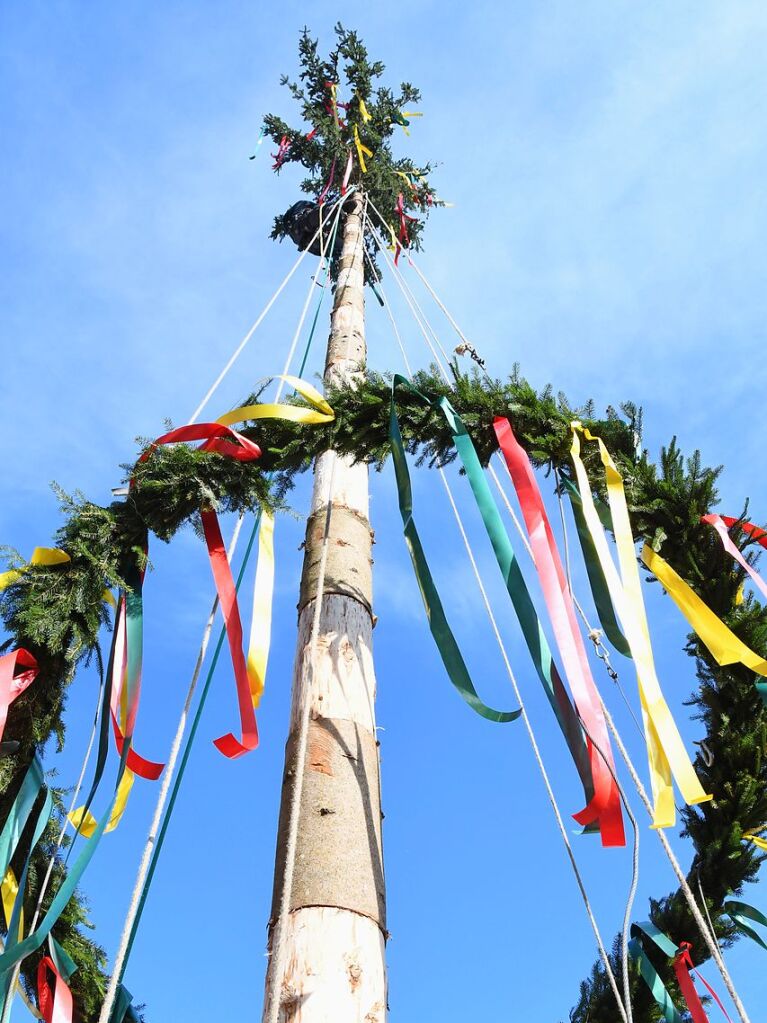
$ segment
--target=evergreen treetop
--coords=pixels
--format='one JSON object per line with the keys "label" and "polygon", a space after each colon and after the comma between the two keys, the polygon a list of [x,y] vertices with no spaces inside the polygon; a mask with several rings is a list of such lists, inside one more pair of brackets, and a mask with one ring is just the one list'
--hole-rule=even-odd
{"label": "evergreen treetop", "polygon": [[[345,172],[351,167],[346,189],[353,184],[389,223],[391,245],[420,250],[424,224],[432,207],[446,205],[437,196],[428,179],[434,165],[430,162],[419,166],[408,157],[395,158],[392,147],[393,136],[400,131],[408,132],[409,116],[420,99],[420,91],[409,82],[402,82],[398,92],[378,83],[386,69],[382,62],[369,60],[367,49],[356,32],[345,29],[340,23],[335,26],[336,44],[325,59],[320,55],[319,44],[305,27],[299,41],[300,74],[297,82],[284,75],[281,81],[300,105],[304,125],[292,129],[281,117],[269,113],[264,119],[264,132],[275,143],[274,170],[278,173],[286,164],[299,163],[307,173],[300,186],[304,193],[325,206],[343,197]],[[275,217],[271,237],[280,240],[289,234],[285,213]],[[374,264],[377,247],[369,231],[365,232],[365,245]]]}

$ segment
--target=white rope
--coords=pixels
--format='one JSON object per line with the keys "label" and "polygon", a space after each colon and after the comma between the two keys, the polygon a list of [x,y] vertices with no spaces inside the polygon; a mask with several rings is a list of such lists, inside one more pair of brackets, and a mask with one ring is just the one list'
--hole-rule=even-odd
{"label": "white rope", "polygon": [[285,959],[285,924],[289,914],[294,874],[300,812],[312,701],[312,687],[314,682],[329,544],[329,535],[332,510],[332,501],[337,455],[332,453],[332,464],[328,484],[325,522],[314,604],[308,659],[310,674],[308,684],[304,681],[302,709],[299,728],[295,766],[289,797],[288,830],[283,878],[278,911],[273,932],[269,981],[266,996],[268,1011],[266,1018],[268,1023],[277,1023],[281,1005],[280,989]]}
{"label": "white rope", "polygon": [[[570,843],[560,810],[533,731],[510,661],[467,534],[449,482],[443,468],[439,466],[439,473],[461,536],[500,652],[517,701],[522,711],[521,715],[556,821],[582,897],[587,915],[596,939],[597,945],[624,1023],[631,1023],[630,1005],[627,1011],[622,1001],[615,978],[587,892]],[[399,330],[372,262],[368,257],[370,269],[375,276],[385,302],[385,306],[409,376],[412,380],[412,369]]]}
{"label": "white rope", "polygon": [[[277,288],[256,320],[234,351],[216,379],[207,392],[189,420],[189,424],[195,423],[220,385],[223,381],[242,352],[306,256],[317,237],[321,236],[322,226],[320,220],[320,226],[304,250],[302,250],[293,266]],[[337,209],[337,214],[340,213],[342,199],[338,199],[334,205]]]}
{"label": "white rope", "polygon": [[[108,1023],[115,1000],[131,934],[150,864],[152,854],[161,823],[187,724],[190,710],[209,642],[218,607],[218,599],[216,595],[204,628],[200,649],[167,761],[153,817],[144,847],[106,996],[99,1019],[99,1023]],[[304,304],[291,343],[282,372],[283,377],[289,372],[305,322],[311,300],[324,260],[324,238],[319,261],[310,282]],[[230,561],[235,550],[245,516],[240,515],[235,527],[227,556]],[[284,380],[280,378],[274,401],[279,402],[286,385]],[[192,419],[197,416],[215,391],[217,384],[211,389]],[[336,204],[336,221],[340,215],[341,205]],[[327,273],[323,285],[323,289],[327,281]]]}

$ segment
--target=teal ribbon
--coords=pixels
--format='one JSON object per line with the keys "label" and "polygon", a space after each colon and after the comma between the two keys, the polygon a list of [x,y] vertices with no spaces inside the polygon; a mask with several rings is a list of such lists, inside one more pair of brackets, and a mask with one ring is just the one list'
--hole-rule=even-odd
{"label": "teal ribbon", "polygon": [[683,1023],[683,1019],[674,1004],[663,982],[648,957],[642,944],[647,937],[668,958],[673,959],[679,951],[669,938],[650,922],[643,922],[631,926],[632,938],[628,946],[629,955],[637,962],[641,976],[650,990],[667,1023]]}
{"label": "teal ribbon", "polygon": [[[569,497],[595,606],[600,623],[605,634],[615,649],[625,656],[631,658],[631,651],[619,625],[594,543],[584,516],[581,497],[576,485],[566,478],[561,477]],[[595,507],[604,528],[610,530],[612,526],[608,510],[601,501],[595,499]]]}
{"label": "teal ribbon", "polygon": [[405,386],[425,403],[440,410],[445,417],[452,434],[454,444],[472,490],[537,673],[554,712],[581,780],[587,803],[591,802],[594,794],[590,763],[582,728],[553,660],[551,652],[506,530],[494,500],[474,445],[460,417],[446,398],[442,397],[434,402],[417,390],[403,376],[395,376],[392,391],[392,415],[396,424],[394,408],[394,392],[398,386]]}
{"label": "teal ribbon", "polygon": [[[41,838],[50,819],[53,803],[52,792],[45,788],[45,797],[41,806],[30,841],[29,850],[18,883],[18,890],[8,927],[5,953],[0,959],[0,1015],[3,1010],[11,989],[13,974],[12,967],[5,967],[1,961],[20,944],[18,937],[20,920],[30,864],[33,852]],[[36,796],[42,788],[42,771],[36,756],[27,774],[35,768],[35,775],[40,774],[40,785],[37,789]]]}
{"label": "teal ribbon", "polygon": [[138,1017],[132,1005],[132,995],[125,986],[121,983],[118,987],[113,1007],[109,1019],[109,1023],[138,1023]]}
{"label": "teal ribbon", "polygon": [[35,931],[0,954],[0,974],[10,970],[14,965],[39,949],[47,938],[73,894],[85,870],[93,857],[102,835],[110,819],[117,795],[118,787],[124,773],[130,744],[126,740],[120,762],[113,797],[99,821],[93,834],[86,842],[76,860],[64,879],[48,910]]}
{"label": "teal ribbon", "polygon": [[0,879],[4,878],[32,809],[44,784],[42,766],[36,755],[25,775],[0,835]]}
{"label": "teal ribbon", "polygon": [[396,410],[395,392],[398,386],[404,385],[418,395],[404,377],[397,375],[393,379],[390,412],[390,437],[398,494],[399,509],[402,518],[404,534],[425,608],[431,633],[434,639],[451,682],[461,696],[476,713],[488,720],[498,722],[509,722],[519,717],[521,710],[503,712],[492,709],[481,700],[475,688],[456,640],[447,620],[439,594],[433,580],[413,517],[412,491],[409,473]]}
{"label": "teal ribbon", "polygon": [[737,928],[767,951],[767,944],[759,934],[747,921],[750,920],[767,928],[767,916],[755,908],[743,902],[731,900],[724,903],[723,908]]}

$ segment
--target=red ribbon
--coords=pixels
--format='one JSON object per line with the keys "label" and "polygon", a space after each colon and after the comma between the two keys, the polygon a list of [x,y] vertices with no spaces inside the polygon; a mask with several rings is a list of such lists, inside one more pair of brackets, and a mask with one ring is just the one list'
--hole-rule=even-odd
{"label": "red ribbon", "polygon": [[[0,657],[0,742],[2,739],[10,704],[26,690],[34,681],[38,673],[38,664],[34,656],[27,650],[23,648],[19,648]],[[17,670],[21,668],[27,670]]]}
{"label": "red ribbon", "polygon": [[216,515],[211,509],[201,512],[206,543],[229,643],[236,685],[241,725],[241,737],[239,741],[231,732],[213,741],[223,756],[233,759],[258,747],[258,732],[243,646],[243,632],[238,606],[235,586]]}
{"label": "red ribbon", "polygon": [[[73,1001],[70,989],[59,973],[53,961],[49,956],[45,956],[39,963],[37,976],[38,1000],[39,1011],[46,1023],[71,1023],[73,1016]],[[52,988],[49,979],[49,971],[55,976],[55,988]]]}
{"label": "red ribbon", "polygon": [[686,1001],[693,1023],[708,1023],[708,1018],[705,1012],[689,971],[694,971],[718,1005],[729,1023],[731,1023],[730,1018],[717,994],[701,975],[694,967],[690,954],[692,946],[689,942],[680,942],[679,950],[673,962],[674,969],[679,986]]}
{"label": "red ribbon", "polygon": [[[235,678],[241,725],[241,738],[237,739],[231,732],[215,740],[215,745],[223,755],[232,759],[258,747],[258,733],[243,647],[243,635],[234,582],[215,511],[208,509],[200,511],[210,561],[229,643]],[[203,423],[178,428],[157,439],[140,458],[143,462],[159,445],[184,441],[203,440],[199,450],[211,451],[242,461],[252,461],[260,457],[261,453],[259,446],[234,430],[216,423]]]}
{"label": "red ribbon", "polygon": [[[110,712],[117,751],[122,756],[126,733],[132,737],[138,708],[141,688],[141,674],[137,677],[132,698],[127,710],[124,733],[120,726],[118,718],[127,664],[126,608],[125,597],[121,596],[115,624],[116,636],[112,676]],[[144,779],[153,781],[158,779],[164,768],[164,763],[153,762],[142,757],[133,747],[131,738],[127,759],[127,768]]]}
{"label": "red ribbon", "polygon": [[336,157],[334,157],[331,166],[329,177],[324,189],[323,190],[318,199],[318,205],[322,206],[329,190],[332,186],[336,167]]}
{"label": "red ribbon", "polygon": [[400,224],[399,237],[399,242],[395,256],[395,265],[398,265],[398,261],[403,244],[409,247],[409,234],[407,224],[408,221],[413,222],[417,222],[417,218],[409,215],[405,212],[403,194],[400,191],[395,209],[399,217]]}
{"label": "red ribbon", "polygon": [[274,160],[273,169],[275,171],[279,170],[285,161],[291,143],[287,136],[283,135],[278,146],[278,150],[276,154],[271,154]]}
{"label": "red ribbon", "polygon": [[[495,434],[517,494],[531,543],[536,568],[542,587],[544,598],[578,712],[589,733],[586,738],[594,787],[594,795],[588,806],[574,817],[582,826],[598,819],[603,846],[624,846],[625,842],[620,796],[610,768],[614,769],[611,747],[605,720],[576,617],[574,605],[556,544],[529,458],[517,441],[508,418],[496,417],[493,423]],[[594,747],[591,736],[600,748]]]}
{"label": "red ribbon", "polygon": [[742,531],[748,534],[758,543],[763,547],[767,549],[767,532],[760,528],[749,522],[742,522],[737,518],[726,516],[721,516],[721,520],[726,524],[728,528],[732,528],[737,525]]}

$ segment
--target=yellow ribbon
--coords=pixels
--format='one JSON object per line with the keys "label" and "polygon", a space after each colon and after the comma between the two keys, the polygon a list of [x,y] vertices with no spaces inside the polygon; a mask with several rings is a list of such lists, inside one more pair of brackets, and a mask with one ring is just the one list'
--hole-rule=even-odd
{"label": "yellow ribbon", "polygon": [[[711,799],[701,785],[660,687],[656,672],[622,478],[602,440],[574,421],[571,425],[572,433],[571,453],[582,501],[584,515],[595,546],[612,601],[620,617],[635,665],[645,733],[652,789],[654,798],[653,828],[673,827],[676,818],[672,782],[673,775],[687,804],[696,804]],[[580,456],[579,431],[588,440],[597,442],[605,471],[610,509],[620,568],[620,575],[610,554],[605,534],[596,511],[587,474]]]}
{"label": "yellow ribbon", "polygon": [[657,577],[700,639],[720,666],[741,663],[763,677],[767,677],[767,661],[750,649],[731,631],[664,560],[646,544],[642,551],[642,561]]}
{"label": "yellow ribbon", "polygon": [[[134,773],[126,768],[118,787],[117,796],[107,825],[105,829],[105,833],[113,831],[118,825],[125,811],[127,803],[135,778]],[[79,807],[67,815],[69,821],[86,838],[90,838],[96,829],[98,822],[89,811],[85,811],[83,807]]]}
{"label": "yellow ribbon", "polygon": [[[18,884],[15,874],[10,865],[0,885],[0,891],[6,924],[6,928],[10,926],[13,911],[16,899],[19,891]],[[22,908],[20,912],[18,938],[22,941],[24,928],[24,913]]]}
{"label": "yellow ribbon", "polygon": [[362,97],[358,97],[359,103],[359,111],[362,118],[365,123],[369,122],[373,118],[370,114]]}
{"label": "yellow ribbon", "polygon": [[21,568],[0,573],[0,592],[21,578],[30,565],[42,565],[47,566],[71,562],[70,556],[60,549],[54,548],[36,547],[27,565]]}
{"label": "yellow ribbon", "polygon": [[[258,560],[255,582],[247,665],[251,696],[254,708],[259,705],[264,689],[270,646],[272,611],[275,569],[274,562],[274,516],[264,511],[261,517]],[[227,426],[235,422],[268,418],[276,418],[306,424],[319,424],[331,421],[335,418],[334,411],[325,399],[312,385],[294,376],[282,375],[278,377],[287,383],[311,405],[310,409],[292,405],[269,403],[238,407],[216,421]]]}
{"label": "yellow ribbon", "polygon": [[259,547],[257,568],[254,585],[254,594],[247,664],[252,699],[254,708],[258,707],[264,690],[270,643],[275,565],[274,567],[274,516],[263,510],[259,532]]}
{"label": "yellow ribbon", "polygon": [[767,840],[752,832],[743,833],[743,838],[752,842],[760,849],[767,852]]}
{"label": "yellow ribbon", "polygon": [[353,132],[354,142],[357,150],[360,167],[363,173],[367,172],[364,156],[372,157],[374,152],[362,143],[359,134],[357,125],[354,125]]}
{"label": "yellow ribbon", "polygon": [[333,410],[321,394],[312,386],[299,378],[288,375],[281,375],[278,379],[283,379],[313,407],[309,409],[294,405],[267,403],[243,406],[236,408],[217,419],[217,423],[228,426],[236,422],[269,418],[282,419],[304,424],[319,424],[332,421],[335,417]]}

